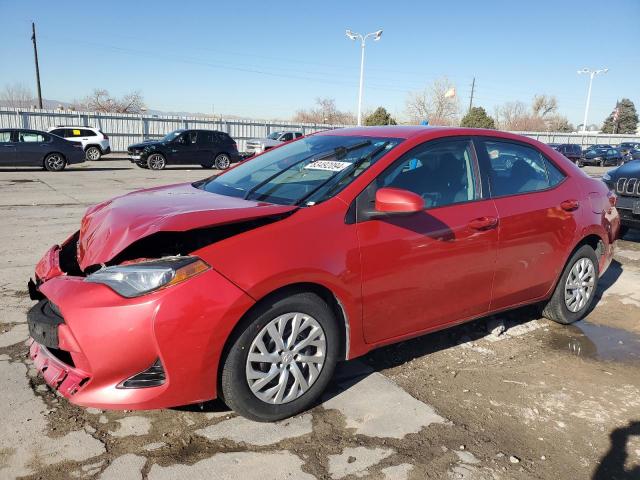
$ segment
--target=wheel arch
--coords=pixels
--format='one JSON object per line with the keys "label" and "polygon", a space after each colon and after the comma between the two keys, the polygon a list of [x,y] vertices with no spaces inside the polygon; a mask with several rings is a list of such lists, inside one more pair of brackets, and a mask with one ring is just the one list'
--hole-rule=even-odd
{"label": "wheel arch", "polygon": [[102,145],[92,143],[85,145],[84,149],[85,153],[90,147],[96,147],[102,153],[100,154],[104,154],[104,152],[101,146]]}
{"label": "wheel arch", "polygon": [[338,325],[338,331],[340,335],[340,340],[338,360],[346,360],[349,358],[350,336],[351,329],[347,312],[339,298],[327,287],[318,283],[310,282],[300,282],[281,286],[266,294],[252,305],[242,316],[228,335],[219,359],[217,377],[218,389],[218,395],[221,392],[220,383],[221,376],[224,363],[233,342],[245,326],[246,320],[253,311],[271,300],[278,297],[300,293],[314,293],[324,300],[331,309]]}

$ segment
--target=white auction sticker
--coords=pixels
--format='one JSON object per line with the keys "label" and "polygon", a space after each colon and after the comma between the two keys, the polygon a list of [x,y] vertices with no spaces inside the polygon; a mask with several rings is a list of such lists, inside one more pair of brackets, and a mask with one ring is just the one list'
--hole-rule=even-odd
{"label": "white auction sticker", "polygon": [[350,162],[334,161],[323,160],[319,160],[310,163],[305,166],[304,169],[311,170],[321,170],[325,171],[340,172],[352,164]]}

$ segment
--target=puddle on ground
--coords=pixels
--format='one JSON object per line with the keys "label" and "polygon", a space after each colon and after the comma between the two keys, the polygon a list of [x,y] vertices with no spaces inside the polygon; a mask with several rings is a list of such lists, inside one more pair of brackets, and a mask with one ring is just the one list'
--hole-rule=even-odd
{"label": "puddle on ground", "polygon": [[554,348],[567,351],[577,356],[607,361],[640,362],[640,335],[626,330],[592,323],[583,320],[574,324],[553,329],[551,344]]}

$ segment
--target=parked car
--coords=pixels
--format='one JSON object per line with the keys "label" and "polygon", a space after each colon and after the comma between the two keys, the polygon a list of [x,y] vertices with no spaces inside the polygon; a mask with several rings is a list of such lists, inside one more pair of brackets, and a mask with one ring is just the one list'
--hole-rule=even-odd
{"label": "parked car", "polygon": [[62,138],[42,131],[25,129],[0,129],[0,166],[38,166],[50,171],[62,171],[67,165],[81,163],[85,161],[82,145],[78,142],[69,142]]}
{"label": "parked car", "polygon": [[303,136],[303,132],[291,131],[281,131],[270,133],[267,137],[258,139],[251,139],[246,142],[246,152],[252,155],[261,153],[274,147],[301,137]]}
{"label": "parked car", "polygon": [[150,140],[128,146],[128,152],[131,161],[140,167],[156,170],[160,170],[171,164],[184,165],[200,165],[204,168],[216,168],[222,170],[228,169],[232,162],[237,162],[241,160],[236,143],[229,135],[223,132],[209,130],[179,129],[171,132],[159,140]]}
{"label": "parked car", "polygon": [[332,377],[336,362],[356,358],[375,348],[522,305],[540,304],[546,317],[566,325],[584,317],[592,305],[599,279],[611,262],[619,222],[614,196],[602,181],[588,177],[562,155],[534,139],[492,130],[396,126],[343,129],[315,134],[281,146],[207,180],[136,191],[88,208],[77,232],[49,250],[37,265],[28,290],[37,303],[27,314],[33,340],[29,353],[39,371],[46,369],[45,381],[75,404],[100,408],[131,409],[165,408],[220,397],[235,411],[254,420],[271,421],[291,416],[313,405]]}
{"label": "parked car", "polygon": [[608,149],[613,148],[613,146],[608,144],[594,144],[588,146],[583,149],[583,154],[585,154],[589,151],[592,150],[604,149]]}
{"label": "parked car", "polygon": [[579,163],[583,155],[580,145],[576,144],[559,144],[555,143],[553,144],[549,144],[550,147],[559,152],[569,159],[575,163]]}
{"label": "parked car", "polygon": [[98,128],[83,126],[57,126],[59,127],[50,128],[48,132],[63,138],[81,143],[87,160],[99,160],[102,155],[110,154],[111,150],[109,137]]}
{"label": "parked car", "polygon": [[640,150],[640,142],[621,142],[618,147],[623,153],[627,155],[634,150]]}
{"label": "parked car", "polygon": [[603,148],[601,149],[595,149],[587,151],[579,162],[579,166],[586,165],[594,165],[603,167],[609,165],[621,165],[626,161],[626,156],[618,148]]}
{"label": "parked car", "polygon": [[639,149],[635,149],[630,151],[628,154],[628,161],[640,159],[640,147]]}
{"label": "parked car", "polygon": [[[617,194],[617,202],[616,207],[619,212],[621,223],[620,235],[623,236],[631,228],[640,229],[640,160],[634,160],[606,173],[602,178],[609,188]],[[640,158],[640,151],[638,151]]]}

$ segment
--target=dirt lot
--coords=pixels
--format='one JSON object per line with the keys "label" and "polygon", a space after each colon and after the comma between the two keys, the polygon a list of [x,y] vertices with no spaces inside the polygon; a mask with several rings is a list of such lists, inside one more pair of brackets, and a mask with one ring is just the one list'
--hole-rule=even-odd
{"label": "dirt lot", "polygon": [[[178,168],[152,172],[131,167],[127,161],[99,161],[54,174],[28,169],[0,169],[0,292],[0,478],[203,479],[359,478],[390,479],[456,478],[465,479],[640,479],[640,231],[619,242],[616,260],[601,282],[597,305],[587,320],[566,328],[539,318],[534,309],[523,309],[378,350],[363,358],[343,364],[322,404],[307,413],[278,424],[254,424],[235,415],[218,402],[187,408],[144,412],[104,411],[74,407],[46,387],[27,360],[25,312],[31,305],[24,286],[43,251],[77,229],[82,212],[89,204],[138,188],[203,178],[203,170]],[[605,169],[589,169],[594,176]]]}

